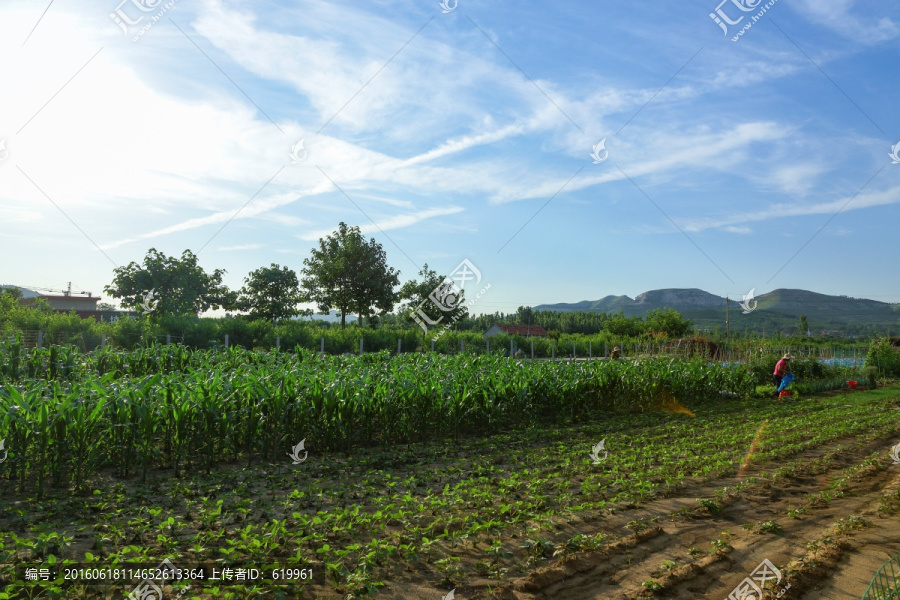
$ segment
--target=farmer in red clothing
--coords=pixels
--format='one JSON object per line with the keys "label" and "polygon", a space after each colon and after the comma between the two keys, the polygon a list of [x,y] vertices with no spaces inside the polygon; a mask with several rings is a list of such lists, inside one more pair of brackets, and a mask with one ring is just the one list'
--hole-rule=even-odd
{"label": "farmer in red clothing", "polygon": [[[787,352],[780,361],[777,362],[773,375],[773,381],[777,390],[781,384],[783,377],[788,373],[788,361],[792,360],[793,357]],[[772,395],[777,397],[777,392]]]}

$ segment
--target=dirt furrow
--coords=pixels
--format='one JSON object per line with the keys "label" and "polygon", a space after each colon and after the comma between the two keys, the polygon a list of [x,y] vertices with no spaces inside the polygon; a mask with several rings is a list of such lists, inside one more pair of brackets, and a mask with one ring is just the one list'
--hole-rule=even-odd
{"label": "dirt furrow", "polygon": [[[848,584],[859,598],[877,568],[900,543],[900,528],[897,517],[878,515],[879,496],[900,486],[900,467],[884,468],[863,464],[870,451],[882,451],[884,441],[834,454],[828,447],[805,453],[805,462],[796,475],[759,482],[722,499],[722,510],[713,516],[698,505],[697,498],[713,498],[724,482],[720,481],[692,487],[691,497],[665,498],[602,520],[601,530],[615,532],[639,515],[646,520],[658,517],[657,526],[595,552],[583,553],[537,570],[490,593],[478,593],[477,598],[504,598],[522,600],[624,600],[653,595],[643,582],[656,581],[661,587],[656,596],[678,599],[723,599],[766,558],[786,574],[788,564],[807,556],[808,544],[834,533],[832,524],[851,515],[864,515],[875,527],[844,532],[846,548],[856,544],[869,550],[851,558],[843,550],[831,579],[848,574],[832,584],[820,579],[817,584],[833,598],[845,598]],[[809,585],[797,579],[788,598],[797,598]],[[705,555],[715,540],[728,545],[712,555]],[[862,464],[858,472],[847,478],[843,469]],[[690,548],[699,548],[704,553],[691,555]],[[758,475],[765,473],[767,464],[756,469]],[[845,476],[844,484],[836,488],[832,485]],[[852,571],[853,584],[845,582]],[[745,530],[743,525],[754,526],[754,530]],[[797,509],[794,519],[787,513]]]}

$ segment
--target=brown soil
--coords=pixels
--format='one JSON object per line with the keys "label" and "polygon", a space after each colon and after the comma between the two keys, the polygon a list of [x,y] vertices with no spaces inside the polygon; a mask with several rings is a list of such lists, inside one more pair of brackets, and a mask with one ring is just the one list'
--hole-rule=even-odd
{"label": "brown soil", "polygon": [[[700,498],[715,499],[715,491],[741,483],[737,478],[690,484],[679,491],[679,496],[654,501],[589,522],[558,521],[557,528],[584,534],[603,532],[622,537],[598,550],[547,561],[518,573],[512,568],[501,582],[469,577],[468,584],[455,589],[459,600],[626,600],[655,597],[682,600],[723,599],[766,558],[782,572],[782,580],[774,589],[770,583],[762,599],[768,600],[789,584],[790,588],[780,597],[790,600],[844,600],[861,598],[881,564],[900,553],[900,465],[890,464],[890,440],[879,440],[871,444],[833,453],[839,443],[800,455],[802,466],[788,476],[771,478],[772,473],[782,465],[759,465],[745,475],[759,479],[738,492],[730,491],[716,500],[722,508],[715,516],[697,503]],[[433,585],[416,585],[416,573],[394,578],[377,596],[390,599],[436,598]],[[652,524],[635,535],[624,528],[625,524],[639,519]],[[474,559],[461,552],[463,571],[474,574]],[[712,541],[725,540],[730,547],[710,554]],[[651,579],[663,587],[652,593],[641,584]],[[778,525],[774,532],[759,531],[758,524],[770,522]],[[678,564],[666,572],[662,563],[667,560]],[[803,508],[796,518],[788,515],[789,510]],[[688,550],[695,547],[704,551],[692,557]],[[843,478],[844,484],[835,489],[832,485]],[[818,496],[823,490],[831,499]],[[758,526],[745,530],[744,524]],[[835,527],[843,518],[844,526]]]}

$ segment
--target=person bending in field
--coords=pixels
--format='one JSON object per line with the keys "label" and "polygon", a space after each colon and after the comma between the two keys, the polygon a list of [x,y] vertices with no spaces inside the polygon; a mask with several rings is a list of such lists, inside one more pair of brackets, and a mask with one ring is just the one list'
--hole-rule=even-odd
{"label": "person bending in field", "polygon": [[788,373],[789,362],[793,357],[787,352],[776,364],[773,376],[773,380],[776,390],[772,397],[777,397],[778,393],[777,391],[780,386],[784,376]]}
{"label": "person bending in field", "polygon": [[618,346],[615,346],[610,356],[611,359],[618,359],[620,355],[620,350]]}

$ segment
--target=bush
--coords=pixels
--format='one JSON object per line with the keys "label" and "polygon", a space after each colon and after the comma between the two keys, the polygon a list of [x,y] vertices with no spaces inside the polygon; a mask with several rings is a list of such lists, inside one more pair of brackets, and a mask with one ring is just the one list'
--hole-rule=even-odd
{"label": "bush", "polygon": [[863,369],[864,375],[870,389],[877,389],[877,381],[878,369],[873,366],[868,366]]}
{"label": "bush", "polygon": [[870,346],[866,357],[865,366],[875,368],[880,372],[888,376],[900,376],[900,348],[893,347],[888,339],[884,338],[876,338]]}

